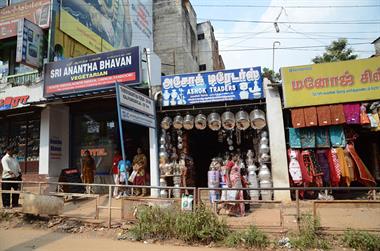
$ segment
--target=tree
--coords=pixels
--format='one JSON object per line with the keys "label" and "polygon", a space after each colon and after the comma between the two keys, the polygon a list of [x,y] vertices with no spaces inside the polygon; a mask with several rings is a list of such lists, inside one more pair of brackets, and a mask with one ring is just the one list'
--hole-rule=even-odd
{"label": "tree", "polygon": [[343,38],[337,40],[332,42],[331,45],[327,46],[326,48],[326,52],[321,56],[316,56],[316,57],[312,59],[312,62],[317,64],[320,63],[333,62],[351,60],[355,59],[359,56],[355,54],[353,54],[352,48],[349,48],[347,44],[347,39]]}
{"label": "tree", "polygon": [[263,70],[263,77],[267,78],[268,79],[272,82],[279,82],[281,78],[280,73],[276,73],[272,70],[271,70],[268,68],[264,67]]}

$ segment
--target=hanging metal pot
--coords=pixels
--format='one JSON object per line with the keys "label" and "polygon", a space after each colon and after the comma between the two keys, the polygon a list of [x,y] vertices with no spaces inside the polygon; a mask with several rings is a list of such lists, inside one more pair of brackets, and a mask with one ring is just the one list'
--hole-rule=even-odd
{"label": "hanging metal pot", "polygon": [[210,114],[209,114],[207,119],[209,128],[214,131],[216,131],[220,130],[221,126],[221,118],[219,114],[214,112]]}
{"label": "hanging metal pot", "polygon": [[261,131],[260,136],[261,138],[265,137],[268,138],[268,132],[266,131]]}
{"label": "hanging metal pot", "polygon": [[262,162],[266,162],[270,161],[270,155],[267,153],[262,153],[260,156],[260,161]]}
{"label": "hanging metal pot", "polygon": [[249,128],[250,124],[249,114],[245,111],[241,110],[242,111],[237,112],[235,116],[236,123],[236,127],[240,130],[245,130]]}
{"label": "hanging metal pot", "polygon": [[250,115],[251,127],[255,129],[259,129],[259,130],[265,127],[266,125],[266,119],[265,114],[262,110],[256,109],[250,113]]}
{"label": "hanging metal pot", "polygon": [[165,116],[161,122],[161,128],[167,130],[169,129],[172,124],[172,119],[170,117],[166,116]]}
{"label": "hanging metal pot", "polygon": [[260,140],[260,145],[264,145],[262,144],[268,145],[269,143],[269,141],[267,137],[262,137]]}
{"label": "hanging metal pot", "polygon": [[260,181],[266,180],[270,180],[271,178],[271,174],[269,169],[267,165],[266,164],[262,164],[259,169],[258,178],[259,176]]}
{"label": "hanging metal pot", "polygon": [[260,144],[259,149],[260,154],[266,153],[267,154],[269,153],[270,149],[268,145],[266,144]]}
{"label": "hanging metal pot", "polygon": [[207,119],[205,115],[200,113],[201,114],[198,114],[195,118],[195,127],[200,130],[204,130],[207,126]]}
{"label": "hanging metal pot", "polygon": [[186,115],[185,116],[183,122],[183,126],[186,130],[190,130],[193,129],[194,125],[194,116],[190,115],[192,114],[188,114]]}
{"label": "hanging metal pot", "polygon": [[232,130],[235,126],[235,117],[233,113],[229,111],[227,111],[222,114],[222,125],[224,129],[228,130]]}
{"label": "hanging metal pot", "polygon": [[181,129],[183,126],[183,117],[180,115],[178,115],[174,117],[173,122],[173,127],[176,129]]}

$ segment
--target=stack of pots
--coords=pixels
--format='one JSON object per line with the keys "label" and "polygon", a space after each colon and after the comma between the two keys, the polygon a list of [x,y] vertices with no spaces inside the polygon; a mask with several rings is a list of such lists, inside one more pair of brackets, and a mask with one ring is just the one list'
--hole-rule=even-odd
{"label": "stack of pots", "polygon": [[[259,187],[256,173],[257,169],[256,165],[254,163],[254,159],[252,150],[249,150],[248,149],[246,162],[248,166],[248,176],[249,188],[257,188]],[[251,190],[249,191],[251,199],[252,200],[259,200],[260,194],[258,190]]]}
{"label": "stack of pots", "polygon": [[181,176],[179,175],[175,175],[173,178],[174,187],[177,189],[173,189],[173,194],[174,198],[180,198],[180,196],[181,192],[179,188],[181,183]]}
{"label": "stack of pots", "polygon": [[[260,156],[260,162],[261,164],[259,170],[259,174],[258,174],[260,182],[260,188],[272,188],[272,182],[271,175],[270,171],[268,167],[265,163],[269,157],[269,145],[268,134],[266,131],[262,131],[261,134],[259,150]],[[261,190],[261,196],[262,200],[272,200],[272,196],[273,192],[272,190]]]}
{"label": "stack of pots", "polygon": [[[168,193],[166,189],[161,189],[160,192],[160,197],[165,198],[169,197],[168,196]],[[167,185],[165,178],[160,178],[160,187],[166,187]]]}

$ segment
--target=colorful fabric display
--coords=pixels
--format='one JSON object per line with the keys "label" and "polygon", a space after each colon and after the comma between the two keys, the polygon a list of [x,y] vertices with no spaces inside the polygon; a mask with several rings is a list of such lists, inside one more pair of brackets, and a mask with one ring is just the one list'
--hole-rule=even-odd
{"label": "colorful fabric display", "polygon": [[330,172],[330,176],[331,186],[339,186],[340,179],[341,177],[341,173],[339,160],[337,154],[337,152],[335,148],[333,148],[328,151],[328,157]]}
{"label": "colorful fabric display", "polygon": [[356,170],[356,166],[354,161],[351,156],[351,155],[348,151],[346,147],[344,150],[344,155],[345,161],[347,165],[349,173],[349,176],[351,180],[351,182],[357,180],[357,176],[355,170]]}
{"label": "colorful fabric display", "polygon": [[314,168],[310,158],[310,152],[309,150],[305,150],[301,152],[300,163],[299,161],[302,175],[302,179],[306,186],[308,183],[312,183],[313,181]]}
{"label": "colorful fabric display", "polygon": [[328,150],[316,150],[316,159],[323,173],[323,180],[327,187],[328,186],[330,185],[330,171],[328,159]]}
{"label": "colorful fabric display", "polygon": [[360,107],[360,124],[362,125],[366,125],[370,124],[370,121],[366,111],[367,111],[367,109],[368,103],[362,103]]}
{"label": "colorful fabric display", "polygon": [[289,128],[289,132],[288,130],[289,136],[289,142],[290,148],[300,148],[302,147],[301,144],[300,129],[296,128]]}
{"label": "colorful fabric display", "polygon": [[302,174],[300,165],[299,160],[299,156],[300,154],[298,150],[288,149],[288,155],[290,160],[289,163],[289,172],[293,181],[295,185],[301,185],[303,180],[302,179]]}
{"label": "colorful fabric display", "polygon": [[314,167],[314,181],[317,187],[322,187],[323,185],[323,172],[320,165],[319,164],[316,159],[315,153],[312,149],[310,152],[310,158],[312,163]]}
{"label": "colorful fabric display", "polygon": [[294,109],[291,109],[291,112],[292,124],[294,128],[300,128],[305,127],[305,122],[304,109],[302,108],[298,108]]}
{"label": "colorful fabric display", "polygon": [[301,128],[300,131],[301,144],[302,148],[306,149],[309,148],[315,148],[316,144],[315,139],[315,133],[314,129],[308,128]]}
{"label": "colorful fabric display", "polygon": [[364,185],[371,187],[372,186],[376,186],[376,182],[374,178],[369,171],[355,150],[353,142],[349,142],[346,147],[347,150],[350,154],[356,165],[358,172],[359,176],[358,177],[358,181]]}
{"label": "colorful fabric display", "polygon": [[330,107],[327,105],[323,106],[319,106],[317,107],[318,125],[321,126],[326,126],[331,125],[331,116]]}
{"label": "colorful fabric display", "polygon": [[[350,186],[351,182],[354,180],[354,176],[351,176],[351,173],[346,161],[344,152],[343,148],[336,148],[335,151],[336,151],[336,155],[338,159],[341,176],[342,181],[348,186]],[[352,173],[353,175],[353,172]]]}
{"label": "colorful fabric display", "polygon": [[375,125],[370,129],[373,131],[380,131],[380,121],[379,114],[377,112],[373,112],[375,113],[372,113],[373,121],[374,121],[373,125]]}
{"label": "colorful fabric display", "polygon": [[317,110],[316,107],[306,107],[308,108],[304,108],[305,124],[306,127],[315,126],[319,125],[318,124]]}
{"label": "colorful fabric display", "polygon": [[344,131],[342,126],[330,126],[329,128],[329,132],[330,140],[332,147],[345,147],[346,145],[346,141]]}
{"label": "colorful fabric display", "polygon": [[343,105],[341,104],[337,104],[339,105],[330,105],[331,123],[332,124],[334,125],[343,124],[346,122]]}
{"label": "colorful fabric display", "polygon": [[329,132],[327,127],[318,127],[316,130],[316,147],[319,148],[328,148],[330,147],[330,143]]}
{"label": "colorful fabric display", "polygon": [[345,104],[343,105],[346,122],[348,124],[360,124],[360,105],[359,103],[356,103],[352,104]]}

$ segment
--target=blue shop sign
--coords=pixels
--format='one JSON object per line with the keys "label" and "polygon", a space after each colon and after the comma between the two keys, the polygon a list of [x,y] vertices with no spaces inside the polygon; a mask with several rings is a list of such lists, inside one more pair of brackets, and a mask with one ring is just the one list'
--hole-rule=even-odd
{"label": "blue shop sign", "polygon": [[248,100],[259,99],[264,98],[263,84],[263,80],[261,72],[261,67],[250,67],[252,68],[247,68],[209,72],[184,74],[161,77],[162,83],[163,106],[191,105],[195,104],[217,102]]}

